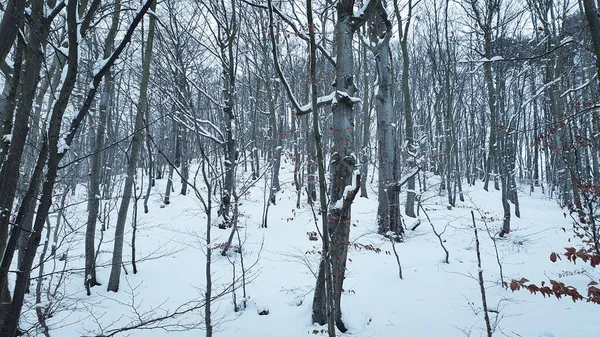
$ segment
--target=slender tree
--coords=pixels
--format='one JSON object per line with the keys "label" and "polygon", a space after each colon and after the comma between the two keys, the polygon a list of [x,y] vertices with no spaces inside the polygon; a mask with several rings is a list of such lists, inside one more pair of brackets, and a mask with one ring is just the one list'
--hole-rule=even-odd
{"label": "slender tree", "polygon": [[[135,113],[134,133],[131,142],[131,148],[127,163],[127,174],[124,185],[122,198],[115,227],[115,237],[113,251],[111,271],[107,288],[108,291],[118,292],[121,272],[123,260],[123,245],[126,220],[132,195],[133,184],[136,174],[138,161],[142,145],[144,130],[144,118],[146,109],[148,109],[148,87],[150,75],[150,63],[152,55],[155,28],[156,26],[156,20],[155,16],[150,16],[149,21],[147,37],[143,55],[142,66],[142,76],[140,84],[140,90],[139,99]],[[155,11],[157,2],[153,1],[151,10]]]}

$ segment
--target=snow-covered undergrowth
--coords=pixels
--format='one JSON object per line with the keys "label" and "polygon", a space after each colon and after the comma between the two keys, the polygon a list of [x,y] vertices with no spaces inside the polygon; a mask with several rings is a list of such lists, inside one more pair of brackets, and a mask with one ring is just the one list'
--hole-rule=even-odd
{"label": "snow-covered undergrowth", "polygon": [[[474,236],[470,211],[475,210],[481,246],[488,304],[495,336],[599,336],[600,306],[583,302],[574,303],[569,299],[544,298],[524,290],[514,293],[502,287],[493,243],[488,233],[495,235],[500,228],[502,212],[499,191],[484,192],[481,185],[465,186],[465,200],[449,211],[434,177],[428,174],[428,190],[422,197],[423,205],[449,252],[449,264],[444,263],[445,255],[423,212],[418,215],[422,223],[413,231],[407,230],[404,242],[395,244],[402,266],[404,279],[399,279],[397,262],[390,241],[377,234],[376,216],[377,202],[375,185],[370,185],[369,198],[356,198],[352,210],[351,241],[342,301],[343,319],[350,331],[344,335],[389,337],[402,336],[481,336],[485,333]],[[138,273],[133,275],[130,264],[130,247],[126,245],[125,270],[118,293],[106,292],[112,247],[112,227],[105,232],[99,256],[98,280],[104,285],[92,288],[92,296],[87,297],[83,285],[85,202],[68,208],[69,226],[77,231],[59,248],[59,255],[65,253],[69,273],[57,293],[62,299],[56,314],[48,320],[52,336],[95,336],[193,306],[203,299],[205,280],[205,216],[196,197],[191,192],[186,196],[172,195],[171,204],[160,208],[166,180],[161,180],[153,191],[147,215],[139,201],[137,249]],[[239,224],[248,283],[245,309],[234,311],[233,294],[229,292],[214,301],[212,314],[216,336],[268,337],[326,335],[324,327],[311,325],[311,306],[321,241],[310,241],[306,232],[316,231],[313,214],[303,193],[301,208],[296,208],[291,164],[282,167],[282,190],[277,195],[277,204],[270,207],[268,228],[260,228],[263,211],[265,182],[261,180],[241,199]],[[521,217],[512,219],[513,232],[496,242],[505,280],[524,277],[538,284],[551,278],[576,286],[582,293],[592,277],[598,279],[598,271],[581,264],[574,265],[565,261],[553,263],[548,259],[551,252],[562,252],[564,246],[577,245],[571,230],[571,222],[555,202],[538,191],[532,194],[520,189]],[[204,310],[200,309],[157,323],[162,328],[127,331],[129,336],[201,336]],[[213,253],[213,295],[230,289],[233,277],[241,277],[240,255],[232,252],[224,258],[218,248]],[[221,230],[212,226],[214,248],[226,241],[231,229]],[[244,302],[241,285],[237,282],[235,292],[238,307]],[[35,313],[30,309],[24,319],[35,322]],[[405,219],[409,229],[417,222],[413,219]],[[130,242],[131,231],[128,227],[126,242]],[[34,299],[29,297],[27,305],[31,308]],[[486,231],[483,215],[491,232]]]}

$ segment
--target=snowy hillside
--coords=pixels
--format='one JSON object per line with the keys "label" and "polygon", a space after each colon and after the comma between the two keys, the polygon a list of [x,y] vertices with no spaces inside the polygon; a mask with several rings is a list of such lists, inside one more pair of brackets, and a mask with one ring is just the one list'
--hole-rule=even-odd
{"label": "snowy hillside", "polygon": [[[466,187],[465,200],[449,211],[442,196],[438,195],[437,178],[427,174],[429,189],[422,197],[424,209],[431,220],[431,225],[421,209],[419,215],[420,224],[414,231],[415,219],[405,219],[408,228],[404,242],[395,244],[404,279],[399,279],[399,269],[391,242],[376,233],[376,192],[370,189],[369,199],[357,198],[353,206],[350,250],[342,303],[343,317],[350,331],[342,335],[366,337],[423,336],[481,336],[486,334],[479,283],[474,234],[470,211],[474,210],[481,243],[482,266],[491,323],[497,336],[593,337],[599,334],[600,306],[583,302],[574,303],[569,299],[546,298],[522,290],[514,293],[501,287],[499,268],[491,235],[495,237],[501,224],[502,210],[498,191],[485,192],[480,185]],[[87,336],[108,335],[118,329],[186,310],[202,301],[205,283],[205,216],[196,197],[191,193],[186,196],[173,195],[171,205],[163,206],[160,199],[167,181],[159,180],[151,198],[150,212],[145,215],[139,202],[137,245],[138,273],[132,274],[129,248],[119,293],[106,292],[111,254],[101,247],[98,259],[98,279],[103,285],[92,288],[92,295],[87,297],[83,285],[83,248],[81,244],[84,231],[85,204],[78,204],[68,209],[68,217],[79,236],[69,236],[73,244],[66,242],[58,249],[67,259],[66,270],[72,270],[57,292],[57,312],[48,322],[52,336]],[[264,337],[326,335],[326,327],[311,325],[311,304],[321,241],[310,241],[307,234],[317,230],[311,209],[303,200],[302,207],[296,210],[290,167],[282,166],[282,190],[277,195],[277,204],[269,209],[268,228],[260,228],[264,204],[264,181],[260,180],[241,200],[240,229],[246,281],[246,306],[243,310],[242,269],[240,255],[233,248],[225,258],[217,248],[213,252],[213,296],[225,292],[214,302],[212,314],[216,336]],[[575,245],[570,221],[554,201],[537,191],[531,194],[521,189],[521,219],[513,218],[513,230],[508,236],[495,240],[505,281],[525,277],[535,283],[555,279],[583,290],[592,278],[598,279],[598,270],[565,261],[550,262],[550,252],[561,252],[566,245]],[[199,308],[117,335],[136,336],[202,336],[204,308]],[[214,247],[226,241],[231,229],[220,230],[215,225],[212,230]],[[449,253],[449,264],[444,263],[445,254],[431,226],[439,233]],[[33,298],[28,298],[27,321],[35,322],[35,312],[31,308]],[[102,247],[112,247],[111,229],[104,233]],[[240,310],[234,312],[232,286],[234,277],[236,302]],[[128,226],[126,243],[130,241],[131,230]]]}

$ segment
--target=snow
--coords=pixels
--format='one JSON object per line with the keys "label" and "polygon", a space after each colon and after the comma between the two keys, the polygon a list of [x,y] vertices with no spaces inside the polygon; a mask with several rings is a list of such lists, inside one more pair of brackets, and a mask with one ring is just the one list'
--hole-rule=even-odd
{"label": "snow", "polygon": [[[398,182],[398,185],[402,186],[403,185],[412,177],[418,172],[420,168],[418,167],[413,167],[408,173],[404,174]],[[416,191],[412,191],[416,193],[418,192]]]}
{"label": "snow", "polygon": [[344,206],[343,205],[344,198],[339,198],[341,199],[338,199],[332,207],[332,209],[340,209]]}
{"label": "snow", "polygon": [[65,137],[60,137],[58,143],[58,152],[59,154],[64,153],[71,147],[66,143]]}
{"label": "snow", "polygon": [[570,88],[568,89],[559,96],[562,98],[568,94],[575,91],[578,91],[588,86],[592,81],[594,79],[598,76],[594,75],[593,78],[586,81],[579,86],[574,88]]}
{"label": "snow", "polygon": [[346,186],[343,193],[343,197],[344,199],[348,198],[348,194],[351,192],[356,190],[357,188],[356,181],[356,177],[359,173],[358,169],[353,172],[353,175],[351,185]]}
{"label": "snow", "polygon": [[[330,94],[323,96],[318,97],[317,100],[317,105],[320,105],[325,103],[334,102],[335,98],[336,91],[332,91]],[[312,103],[310,103],[300,107],[301,112],[306,113],[312,110]]]}
{"label": "snow", "polygon": [[361,102],[362,100],[362,99],[358,97],[350,96],[347,92],[338,90],[337,93],[339,96],[350,100],[350,102],[355,103]]}
{"label": "snow", "polygon": [[[522,290],[514,293],[501,287],[492,237],[496,240],[505,280],[524,277],[536,283],[552,278],[575,286],[583,293],[590,277],[597,280],[600,272],[581,264],[574,265],[563,261],[553,263],[548,259],[551,252],[561,252],[564,246],[578,244],[572,233],[571,224],[557,204],[539,191],[529,194],[527,185],[520,189],[521,218],[512,218],[513,231],[503,239],[496,236],[503,217],[499,191],[484,192],[481,183],[475,186],[463,185],[467,199],[450,210],[446,208],[446,197],[439,194],[439,179],[428,172],[420,172],[426,175],[429,188],[422,196],[423,207],[442,236],[450,255],[450,264],[443,263],[443,252],[422,210],[416,219],[407,219],[407,226],[419,220],[425,223],[413,231],[407,230],[403,243],[395,244],[402,266],[404,280],[398,279],[398,268],[390,240],[377,234],[377,209],[376,182],[369,185],[369,199],[357,197],[353,203],[348,265],[342,298],[342,316],[350,332],[338,336],[373,336],[388,337],[405,336],[439,336],[452,337],[485,335],[474,236],[470,212],[475,209],[488,304],[500,313],[490,312],[490,318],[497,327],[495,335],[522,336],[597,337],[600,306],[583,302],[574,303],[569,299],[544,298]],[[105,232],[98,260],[98,281],[104,285],[92,288],[92,296],[86,296],[83,286],[84,272],[78,269],[68,276],[60,290],[60,311],[48,319],[51,335],[68,337],[95,335],[136,322],[139,315],[150,317],[172,312],[185,303],[193,304],[202,298],[204,290],[206,218],[193,192],[185,196],[172,193],[171,204],[159,208],[167,179],[157,180],[149,202],[150,212],[145,215],[139,202],[137,244],[138,274],[131,273],[130,249],[124,249],[125,267],[130,274],[122,274],[119,293],[106,292],[114,234],[112,228]],[[319,241],[309,241],[306,233],[318,230],[303,192],[301,208],[297,208],[293,175],[293,163],[282,161],[281,191],[276,194],[277,203],[269,207],[269,228],[260,228],[265,188],[261,181],[240,199],[240,229],[245,267],[249,269],[245,310],[233,311],[232,294],[226,294],[215,301],[212,310],[216,336],[273,337],[319,335],[327,328],[311,324],[311,305],[321,245]],[[82,240],[85,234],[86,204],[87,191],[83,186],[69,201],[65,216],[78,232],[58,248],[57,257],[68,251],[68,268],[81,268],[84,262]],[[189,314],[178,316],[169,329],[135,330],[129,332],[133,337],[202,336],[204,332],[187,328],[202,326],[204,312],[202,308]],[[224,258],[217,249],[212,256],[213,295],[227,289],[232,279],[232,262],[236,267],[236,277],[241,276],[240,255],[235,252]],[[30,293],[24,309],[25,322],[35,322],[34,299]],[[218,230],[215,223],[211,231],[214,245],[225,242],[231,230]],[[359,247],[369,245],[381,249],[379,253]],[[238,283],[237,304],[242,303],[243,295]],[[127,225],[126,248],[131,236],[131,229]],[[238,169],[239,181],[244,181],[244,171]],[[267,309],[269,315],[257,315]],[[176,332],[177,325],[185,328]],[[172,179],[176,186],[180,179]]]}
{"label": "snow", "polygon": [[574,42],[574,40],[572,36],[569,35],[565,37],[560,41],[559,45],[564,45],[568,43]]}
{"label": "snow", "polygon": [[562,80],[562,77],[559,77],[547,83],[546,83],[540,87],[537,91],[534,96],[531,97],[527,100],[521,104],[521,108],[525,107],[540,95],[549,87]]}
{"label": "snow", "polygon": [[365,1],[362,7],[361,7],[356,11],[353,14],[353,16],[359,18],[363,16],[365,12],[371,1],[372,0],[367,0],[369,1]]}
{"label": "snow", "polygon": [[92,68],[92,73],[93,77],[96,77],[101,70],[105,67],[110,58],[106,58],[108,59],[98,59],[94,64]]}
{"label": "snow", "polygon": [[12,140],[12,134],[7,134],[3,135],[2,140],[3,138],[3,142],[10,143]]}
{"label": "snow", "polygon": [[497,55],[495,56],[493,56],[490,58],[483,57],[477,60],[462,58],[457,61],[457,63],[461,64],[464,63],[485,63],[490,62],[501,61],[505,59],[501,56]]}

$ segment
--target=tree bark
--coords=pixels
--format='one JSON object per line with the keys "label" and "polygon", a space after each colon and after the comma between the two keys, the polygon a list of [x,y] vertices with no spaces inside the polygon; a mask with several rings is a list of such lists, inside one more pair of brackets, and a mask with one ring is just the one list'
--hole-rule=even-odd
{"label": "tree bark", "polygon": [[375,57],[378,82],[378,91],[375,97],[375,108],[377,116],[378,162],[378,211],[377,219],[379,232],[384,234],[392,230],[396,235],[398,231],[397,217],[390,212],[396,208],[390,203],[394,199],[391,194],[396,192],[394,186],[394,171],[396,167],[394,160],[395,141],[392,132],[393,117],[392,82],[389,42],[391,35],[386,33],[393,29],[384,9],[381,5],[371,24],[370,34],[371,44],[376,46],[372,51]]}
{"label": "tree bark", "polygon": [[[353,15],[354,0],[342,0],[337,2],[337,18],[335,30],[336,60],[335,72],[336,76],[335,84],[337,104],[332,105],[333,121],[332,129],[333,135],[333,144],[330,162],[331,174],[330,208],[328,217],[329,231],[323,235],[330,235],[331,243],[331,262],[333,282],[333,291],[336,325],[342,333],[347,330],[342,320],[341,313],[341,295],[346,265],[349,235],[351,224],[351,206],[353,199],[346,187],[353,184],[353,177],[356,166],[356,158],[353,143],[354,119],[353,107],[355,102],[354,97],[356,90],[354,82],[353,37],[355,32],[372,14],[379,1],[371,1],[365,11],[359,18]],[[360,179],[356,182],[359,189]]]}
{"label": "tree bark", "polygon": [[[78,30],[76,14],[77,1],[67,5],[67,26],[69,44],[68,49],[69,54],[65,77],[57,100],[53,108],[49,122],[48,139],[48,152],[44,151],[40,153],[40,157],[48,155],[47,171],[33,229],[28,240],[28,245],[22,261],[18,266],[18,271],[14,288],[14,298],[6,310],[1,310],[7,315],[0,328],[0,336],[15,336],[25,294],[28,289],[29,277],[44,226],[52,200],[54,185],[58,171],[58,165],[65,151],[58,143],[62,139],[60,133],[63,116],[76,80],[79,59],[78,50]],[[35,186],[31,183],[30,190],[36,190]]]}
{"label": "tree bark", "polygon": [[[28,32],[28,49],[23,58],[23,74],[13,74],[14,79],[20,79],[20,86],[17,106],[13,122],[11,114],[14,107],[16,96],[8,103],[14,106],[5,112],[5,124],[3,130],[3,134],[10,134],[10,144],[6,153],[6,146],[2,152],[7,154],[1,164],[0,177],[0,252],[4,252],[7,239],[11,213],[13,209],[16,192],[20,174],[19,170],[29,128],[28,123],[36,90],[40,77],[40,72],[43,59],[43,51],[45,47],[49,29],[49,24],[43,13],[44,1],[36,0],[31,3],[31,28]],[[7,300],[7,284],[0,284],[0,300]],[[17,51],[22,51],[21,47],[17,46]],[[18,62],[16,69],[20,68],[20,62]],[[12,90],[17,90],[14,85]],[[12,125],[6,123],[12,121]],[[7,14],[2,17],[6,18]]]}
{"label": "tree bark", "polygon": [[367,180],[369,165],[369,150],[371,134],[370,136],[371,118],[369,96],[370,95],[369,80],[369,63],[367,57],[367,46],[363,46],[361,55],[363,64],[362,63],[363,71],[363,81],[364,89],[362,106],[363,118],[362,128],[363,134],[361,153],[362,154],[360,166],[361,170],[361,175],[363,178],[361,181],[362,184],[361,189],[361,197],[368,198],[367,186]]}
{"label": "tree bark", "polygon": [[[319,268],[313,300],[312,311],[312,321],[322,325],[328,322],[328,337],[335,337],[335,310],[332,271],[331,257],[329,221],[326,196],[327,187],[326,185],[325,168],[322,149],[322,137],[319,125],[319,117],[317,105],[317,82],[316,69],[317,65],[316,52],[317,47],[315,36],[317,28],[313,21],[312,0],[307,0],[307,18],[309,29],[310,54],[309,59],[309,66],[310,86],[312,110],[312,122],[314,141],[316,152],[314,157],[311,156],[309,147],[309,165],[312,158],[316,159],[313,167],[312,186],[314,192],[314,171],[318,172],[320,210],[322,226],[322,246],[323,244],[322,256]],[[310,188],[311,183],[310,166],[309,167],[309,201],[312,206],[312,201],[316,199],[311,194]],[[270,23],[273,19],[271,10],[270,9]],[[269,0],[269,6],[272,10],[272,5],[271,0]],[[307,127],[307,132],[311,128]]]}
{"label": "tree bark", "polygon": [[221,32],[221,36],[218,37],[221,50],[222,89],[223,93],[222,97],[223,103],[222,111],[225,124],[226,143],[225,148],[225,173],[220,211],[221,215],[227,220],[229,217],[232,195],[235,183],[235,171],[237,159],[236,157],[235,118],[234,110],[235,102],[236,61],[234,43],[235,45],[237,30],[237,15],[235,2],[232,2],[230,25],[225,31]]}
{"label": "tree bark", "polygon": [[[96,133],[94,141],[93,154],[91,159],[90,178],[88,194],[88,216],[86,229],[85,246],[85,273],[84,284],[87,290],[88,295],[92,294],[88,288],[98,285],[100,285],[96,279],[96,274],[95,261],[96,257],[95,238],[96,227],[100,204],[100,194],[101,172],[103,164],[103,152],[106,135],[106,129],[108,117],[108,110],[111,105],[111,97],[114,91],[114,80],[111,71],[108,71],[104,83],[104,87],[100,102]],[[106,42],[104,50],[104,59],[108,58],[114,49],[114,42],[118,27],[121,3],[120,1],[116,1],[110,29]]]}
{"label": "tree bark", "polygon": [[597,80],[599,91],[600,89],[600,19],[598,10],[597,5],[593,0],[583,0],[583,4],[586,18],[588,23],[591,34],[592,41],[594,54],[596,55],[596,63],[597,73],[596,82]]}
{"label": "tree bark", "polygon": [[0,25],[0,32],[2,32],[2,39],[0,39],[0,64],[4,63],[6,57],[11,49],[17,35],[23,17],[26,1],[24,0],[8,0],[5,5],[4,11]]}
{"label": "tree bark", "polygon": [[[121,203],[118,213],[115,229],[115,236],[112,261],[112,265],[107,290],[117,292],[119,288],[122,259],[125,223],[127,219],[127,215],[132,194],[132,189],[141,148],[144,129],[143,117],[147,108],[147,100],[150,71],[150,65],[156,20],[153,14],[149,20],[148,36],[145,47],[142,65],[142,76],[141,80],[139,101],[136,113],[133,138],[131,142],[131,149],[128,162],[127,171],[127,176],[125,181]],[[151,10],[155,11],[157,1],[153,0]]]}
{"label": "tree bark", "polygon": [[[405,158],[409,167],[414,168],[417,148],[414,139],[414,131],[411,101],[411,93],[409,81],[409,71],[410,61],[408,49],[408,30],[410,26],[412,11],[412,0],[409,0],[407,7],[409,11],[403,27],[403,22],[397,0],[394,0],[394,11],[397,19],[398,31],[402,55],[402,92],[405,123],[406,154]],[[407,193],[405,207],[405,214],[410,217],[415,217],[415,177],[413,176],[407,180]]]}

